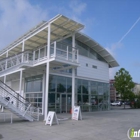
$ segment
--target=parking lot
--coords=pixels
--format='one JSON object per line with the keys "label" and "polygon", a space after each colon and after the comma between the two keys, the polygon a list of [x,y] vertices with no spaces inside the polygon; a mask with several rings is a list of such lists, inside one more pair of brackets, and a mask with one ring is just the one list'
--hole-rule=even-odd
{"label": "parking lot", "polygon": [[128,129],[132,127],[140,127],[140,123],[139,118],[140,114],[140,110],[136,109],[112,109],[109,111],[101,111],[97,112],[87,113],[86,112],[82,113],[83,119],[84,120],[78,121],[72,120],[70,119],[71,115],[69,114],[57,114],[58,118],[68,118],[68,120],[62,121],[61,120],[59,125],[52,125],[54,126],[45,125],[45,122],[42,120],[38,122],[30,122],[21,120],[14,116],[13,120],[13,124],[10,123],[10,118],[9,118],[4,122],[2,118],[0,118],[0,139],[5,140],[128,140],[127,133]]}

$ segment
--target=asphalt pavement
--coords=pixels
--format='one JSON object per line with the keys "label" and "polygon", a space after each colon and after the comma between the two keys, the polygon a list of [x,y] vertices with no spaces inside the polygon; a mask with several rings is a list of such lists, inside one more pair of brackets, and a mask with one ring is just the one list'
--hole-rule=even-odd
{"label": "asphalt pavement", "polygon": [[15,116],[13,116],[13,122],[11,125],[10,121],[10,118],[7,117],[5,122],[4,123],[3,118],[0,118],[0,139],[5,140],[128,140],[127,133],[128,129],[135,127],[140,128],[140,110],[138,109],[121,109],[121,106],[120,109],[112,109],[108,111],[104,111],[92,112],[91,113],[87,112],[82,113],[83,120],[75,121],[77,120],[71,120],[71,114],[57,114],[57,117],[62,119],[63,118],[67,118],[66,120],[60,121],[58,122],[61,124],[57,125],[55,124],[51,126],[44,124],[46,123],[42,120],[37,122],[30,122],[21,120]]}

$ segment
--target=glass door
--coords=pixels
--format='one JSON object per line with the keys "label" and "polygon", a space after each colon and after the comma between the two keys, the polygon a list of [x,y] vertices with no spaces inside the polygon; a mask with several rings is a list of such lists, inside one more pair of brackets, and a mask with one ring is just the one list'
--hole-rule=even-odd
{"label": "glass door", "polygon": [[70,113],[71,109],[71,105],[72,103],[71,102],[72,98],[71,94],[68,94],[67,97],[67,113]]}
{"label": "glass door", "polygon": [[61,94],[61,113],[67,113],[67,98],[66,94]]}
{"label": "glass door", "polygon": [[[61,93],[59,94],[58,95],[57,99],[61,98],[60,99],[60,105],[58,100],[57,107],[57,112],[64,113],[70,113],[71,107],[71,94],[66,94],[62,93],[61,95]],[[60,107],[60,112],[59,110]]]}

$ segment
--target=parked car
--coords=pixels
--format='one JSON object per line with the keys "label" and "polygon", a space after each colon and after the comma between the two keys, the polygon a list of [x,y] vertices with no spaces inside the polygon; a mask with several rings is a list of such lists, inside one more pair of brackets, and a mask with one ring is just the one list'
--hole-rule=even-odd
{"label": "parked car", "polygon": [[120,101],[115,101],[110,104],[113,106],[121,106],[122,104],[122,102]]}
{"label": "parked car", "polygon": [[125,104],[126,105],[130,105],[130,101],[122,101],[123,106]]}

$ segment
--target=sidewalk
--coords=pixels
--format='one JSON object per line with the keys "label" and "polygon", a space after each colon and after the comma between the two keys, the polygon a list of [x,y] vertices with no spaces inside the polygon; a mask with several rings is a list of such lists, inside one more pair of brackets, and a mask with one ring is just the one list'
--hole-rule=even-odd
{"label": "sidewalk", "polygon": [[[60,121],[60,125],[52,125],[54,126],[45,125],[45,121],[34,122],[30,122],[21,120],[14,116],[13,123],[14,124],[10,124],[10,118],[5,123],[0,117],[0,139],[5,140],[128,140],[127,136],[127,132],[130,127],[140,127],[140,123],[139,118],[140,114],[140,110],[136,109],[129,109],[125,110],[116,110],[104,111],[88,113],[82,113],[83,119],[82,121],[75,121],[70,119],[64,121]],[[70,118],[70,114],[60,114],[59,113],[58,118]]]}

